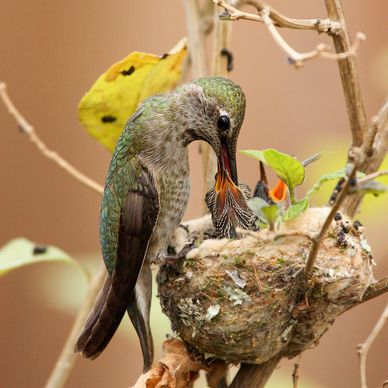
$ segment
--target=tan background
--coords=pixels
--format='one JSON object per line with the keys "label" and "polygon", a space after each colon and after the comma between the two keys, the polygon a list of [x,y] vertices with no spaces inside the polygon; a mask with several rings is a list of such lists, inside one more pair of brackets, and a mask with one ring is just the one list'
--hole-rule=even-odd
{"label": "tan background", "polygon": [[[111,64],[135,49],[162,54],[186,34],[182,1],[140,1],[62,0],[54,1],[0,0],[0,80],[7,82],[10,95],[47,144],[96,180],[103,183],[110,157],[109,153],[83,131],[77,121],[76,106],[81,97],[100,73]],[[285,55],[273,42],[262,25],[242,21],[234,24],[233,47],[236,68],[230,76],[245,89],[248,101],[246,120],[239,141],[239,149],[275,147],[303,158],[324,148],[329,154],[321,163],[320,172],[333,165],[334,149],[345,146],[349,140],[348,122],[336,62],[321,60],[315,61],[298,71],[287,65]],[[72,254],[80,256],[99,251],[97,234],[99,197],[76,182],[39,154],[17,130],[13,121],[0,105],[1,154],[0,165],[1,190],[0,231],[0,245],[17,236],[25,236],[33,240],[57,245]],[[80,283],[79,275],[70,271],[66,281],[46,283],[50,277],[63,270],[63,266],[40,265],[15,271],[0,280],[0,388],[41,387],[71,326],[72,316],[65,308],[57,309],[55,303],[46,303],[50,296],[60,295],[59,299],[78,290],[73,284],[73,276]],[[335,387],[354,387],[358,385],[356,345],[366,337],[387,299],[386,295],[340,317],[329,332],[324,336],[319,347],[306,353],[302,358],[301,375],[318,386]],[[368,40],[360,49],[358,64],[361,85],[369,118],[377,111],[387,91],[388,52],[387,27],[388,3],[384,0],[348,0],[343,2],[352,36],[358,29],[366,33]],[[105,353],[95,362],[80,361],[69,382],[68,387],[124,387],[132,383],[140,371],[140,354],[136,339],[124,336],[132,330],[126,323],[124,335],[115,338]],[[360,215],[361,220],[369,221],[368,236],[379,265],[376,269],[377,278],[388,273],[388,254],[385,242],[387,199],[378,199],[369,218],[366,211]],[[368,374],[371,388],[388,378],[387,326],[371,351],[368,362]],[[303,18],[326,16],[323,1],[271,1],[287,15]],[[185,218],[199,216],[200,192],[200,166],[195,143],[191,148],[193,187],[192,198]],[[283,31],[297,50],[309,50],[319,41],[329,41],[313,32]],[[257,178],[257,165],[246,157],[239,157],[239,176],[242,181],[253,184]],[[287,386],[291,386],[290,363],[285,363],[279,372],[288,377]],[[337,160],[338,168],[345,159],[343,153]],[[42,292],[36,290],[43,285],[49,284]],[[79,301],[84,290],[80,287]]]}

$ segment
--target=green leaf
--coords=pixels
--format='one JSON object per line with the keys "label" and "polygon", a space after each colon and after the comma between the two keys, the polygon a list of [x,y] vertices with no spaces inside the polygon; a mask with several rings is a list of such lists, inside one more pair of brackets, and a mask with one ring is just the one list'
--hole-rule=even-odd
{"label": "green leaf", "polygon": [[268,206],[268,203],[263,199],[259,197],[254,197],[248,200],[248,205],[249,207],[255,215],[259,217],[263,217],[262,208]]}
{"label": "green leaf", "polygon": [[268,165],[272,168],[279,178],[283,180],[291,191],[297,186],[302,184],[304,180],[305,174],[305,170],[301,162],[294,157],[278,151],[274,149],[267,149],[262,152]]}
{"label": "green leaf", "polygon": [[12,240],[0,249],[0,276],[4,275],[10,271],[26,265],[43,262],[62,262],[76,266],[81,269],[87,274],[86,270],[77,262],[70,257],[70,256],[60,249],[54,246],[47,246],[39,245],[25,238],[17,238]]}
{"label": "green leaf", "polygon": [[265,207],[262,208],[262,212],[264,216],[264,217],[270,226],[271,231],[272,230],[274,225],[277,220],[279,216],[280,211],[279,207],[275,204],[273,205],[269,205]]}
{"label": "green leaf", "polygon": [[296,218],[298,216],[302,213],[307,209],[309,204],[309,200],[306,198],[303,199],[290,206],[286,211],[283,216],[283,221],[289,221]]}
{"label": "green leaf", "polygon": [[334,172],[325,174],[320,177],[319,179],[306,194],[305,198],[310,199],[313,194],[317,193],[323,184],[332,180],[336,180],[341,178],[345,176],[345,170],[344,168]]}
{"label": "green leaf", "polygon": [[240,153],[254,158],[259,160],[266,164],[267,164],[267,162],[264,156],[262,151],[256,150],[240,150]]}

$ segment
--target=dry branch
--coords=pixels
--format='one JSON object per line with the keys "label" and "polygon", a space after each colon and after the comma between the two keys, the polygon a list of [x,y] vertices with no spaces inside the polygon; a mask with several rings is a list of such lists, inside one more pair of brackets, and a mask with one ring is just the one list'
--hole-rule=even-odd
{"label": "dry branch", "polygon": [[[205,49],[205,35],[203,25],[202,16],[200,10],[199,5],[197,0],[186,0],[184,1],[188,34],[188,43],[190,58],[192,65],[192,73],[194,79],[208,75]],[[205,195],[212,185],[216,166],[216,159],[213,151],[208,143],[202,141],[199,146],[202,162],[202,197],[205,198]],[[203,207],[204,214],[207,210],[205,203],[204,202]]]}
{"label": "dry branch", "polygon": [[92,279],[88,286],[87,294],[77,315],[70,333],[66,340],[60,355],[45,385],[45,388],[60,388],[64,386],[78,356],[75,352],[74,348],[76,341],[88,315],[95,302],[96,297],[102,286],[107,275],[105,267],[101,266]]}
{"label": "dry branch", "polygon": [[382,329],[385,323],[388,318],[388,303],[384,308],[383,312],[365,342],[359,345],[358,345],[357,349],[359,357],[360,363],[360,372],[361,388],[367,388],[366,367],[367,355],[370,348],[372,344]]}
{"label": "dry branch", "polygon": [[322,43],[318,44],[315,49],[305,53],[301,53],[292,48],[277,30],[276,26],[283,27],[293,28],[310,29],[315,29],[320,32],[324,31],[333,34],[339,33],[340,27],[340,22],[325,21],[323,28],[319,19],[299,21],[295,19],[289,19],[261,1],[254,1],[246,2],[257,7],[259,15],[250,14],[239,10],[224,1],[213,0],[215,4],[224,8],[227,14],[220,16],[224,19],[231,20],[236,20],[243,19],[252,20],[264,23],[274,40],[288,56],[289,62],[297,68],[302,67],[306,61],[320,57],[339,61],[356,55],[360,42],[365,40],[365,34],[357,32],[354,44],[348,46],[346,50],[335,53],[330,52],[328,47]]}
{"label": "dry branch", "polygon": [[[244,3],[254,6],[260,12],[265,8],[269,10],[269,16],[277,27],[304,30],[315,30],[318,32],[325,32],[336,33],[341,26],[338,22],[327,19],[322,19],[318,18],[312,19],[298,19],[290,18],[282,14],[267,4],[263,1],[247,1]],[[260,15],[245,12],[237,9],[226,2],[221,0],[213,0],[214,3],[219,6],[224,8],[228,15],[224,16],[230,20],[237,20],[242,19],[260,22],[264,22],[263,21]]]}
{"label": "dry branch", "polygon": [[333,220],[335,215],[343,202],[348,195],[349,191],[350,185],[356,174],[357,170],[357,165],[355,164],[352,169],[342,188],[342,189],[330,211],[330,212],[322,226],[322,227],[319,233],[313,241],[312,247],[305,267],[305,277],[308,279],[311,274],[315,262],[317,257],[318,251],[323,240]]}
{"label": "dry branch", "polygon": [[[376,116],[373,117],[363,144],[359,147],[351,146],[349,150],[349,160],[353,160],[355,157],[359,158],[359,170],[364,172],[367,174],[373,174],[377,171],[384,159],[388,148],[388,100],[386,100]],[[355,214],[362,200],[364,194],[362,191],[345,199],[342,209],[344,212],[352,216]]]}
{"label": "dry branch", "polygon": [[[352,135],[352,143],[353,147],[357,147],[361,146],[366,136],[368,125],[357,74],[356,62],[354,56],[350,56],[345,59],[338,62],[348,113]],[[340,23],[341,27],[337,34],[333,34],[332,36],[336,52],[338,53],[349,52],[352,47],[340,0],[325,0],[325,3],[329,18]]]}
{"label": "dry branch", "polygon": [[22,132],[27,135],[29,139],[38,149],[44,156],[51,160],[79,182],[96,192],[102,194],[103,190],[102,186],[78,170],[64,159],[56,152],[49,149],[46,145],[39,137],[34,128],[22,115],[16,108],[12,101],[8,96],[5,83],[0,82],[0,96],[10,115],[14,118]]}

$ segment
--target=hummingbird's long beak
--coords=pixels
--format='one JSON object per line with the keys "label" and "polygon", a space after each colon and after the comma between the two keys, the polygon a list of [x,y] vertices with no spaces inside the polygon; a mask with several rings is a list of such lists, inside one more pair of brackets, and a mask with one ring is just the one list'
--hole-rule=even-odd
{"label": "hummingbird's long beak", "polygon": [[235,186],[238,186],[238,177],[237,172],[236,159],[235,154],[226,143],[221,143],[221,154],[218,160],[218,173],[221,179],[225,172],[226,172],[230,179],[231,179]]}
{"label": "hummingbird's long beak", "polygon": [[221,214],[224,208],[227,195],[228,192],[234,197],[236,202],[240,204],[241,200],[242,194],[238,186],[238,181],[236,161],[235,155],[233,151],[232,152],[226,143],[222,143],[220,156],[218,159],[218,171],[216,176],[216,180],[215,189],[217,196],[217,208]]}

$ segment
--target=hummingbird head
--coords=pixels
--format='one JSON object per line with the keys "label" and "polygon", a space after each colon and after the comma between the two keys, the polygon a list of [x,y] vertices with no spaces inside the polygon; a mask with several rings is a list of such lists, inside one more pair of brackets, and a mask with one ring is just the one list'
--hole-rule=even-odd
{"label": "hummingbird head", "polygon": [[236,187],[238,186],[238,181],[236,161],[236,152],[237,140],[244,116],[246,103],[245,96],[241,88],[231,80],[220,77],[204,77],[182,86],[177,89],[180,96],[178,106],[179,111],[182,116],[186,127],[185,134],[185,142],[187,144],[195,140],[202,140],[207,142],[213,149],[218,159],[218,173],[216,179],[216,187],[221,188],[226,182]]}

